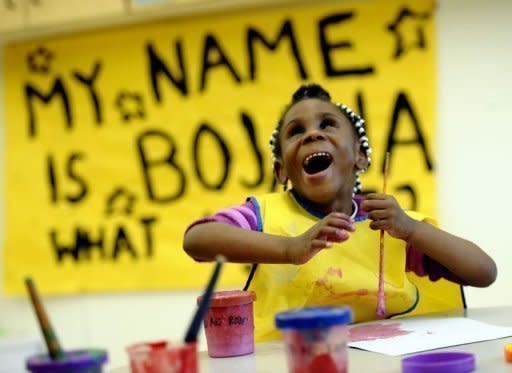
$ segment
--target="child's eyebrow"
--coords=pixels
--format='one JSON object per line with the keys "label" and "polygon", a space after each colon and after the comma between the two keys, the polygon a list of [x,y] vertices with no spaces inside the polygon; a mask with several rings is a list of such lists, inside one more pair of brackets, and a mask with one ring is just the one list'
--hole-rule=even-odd
{"label": "child's eyebrow", "polygon": [[343,114],[342,116],[341,113],[326,112],[322,112],[318,114],[322,117],[331,116],[333,116],[341,119],[343,118]]}
{"label": "child's eyebrow", "polygon": [[[331,116],[336,117],[340,119],[343,119],[343,115],[337,113],[329,112],[321,112],[316,114],[317,117],[324,118],[327,116]],[[286,123],[284,124],[283,129],[296,122],[301,120],[303,118],[299,117],[296,117],[298,118],[293,118]]]}

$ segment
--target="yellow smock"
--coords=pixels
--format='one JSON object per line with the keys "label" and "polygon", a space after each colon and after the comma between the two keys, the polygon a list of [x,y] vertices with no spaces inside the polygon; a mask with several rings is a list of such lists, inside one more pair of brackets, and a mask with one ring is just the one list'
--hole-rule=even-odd
{"label": "yellow smock", "polygon": [[[367,321],[376,319],[378,280],[379,250],[379,231],[370,230],[368,218],[355,223],[356,231],[350,234],[350,238],[342,243],[334,243],[331,248],[322,250],[304,265],[280,264],[258,264],[249,285],[248,289],[256,292],[257,298],[254,304],[255,336],[256,342],[281,338],[274,325],[275,313],[294,308],[331,305],[343,305],[352,307],[355,322]],[[434,282],[429,280],[428,276],[420,277],[411,272],[406,272],[406,243],[385,234],[384,275],[384,288],[386,296],[386,317],[409,315],[464,308],[464,301],[461,285],[442,279]],[[309,212],[297,201],[291,192],[269,193],[252,199],[261,217],[259,229],[266,233],[284,236],[296,236],[302,234],[321,219]],[[407,211],[409,215],[418,220],[427,220],[422,214]],[[429,223],[436,223],[429,219]]]}

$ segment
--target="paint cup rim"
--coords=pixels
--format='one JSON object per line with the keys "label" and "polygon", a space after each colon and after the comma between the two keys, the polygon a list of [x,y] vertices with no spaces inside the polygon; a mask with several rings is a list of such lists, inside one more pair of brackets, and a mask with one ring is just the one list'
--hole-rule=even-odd
{"label": "paint cup rim", "polygon": [[[229,290],[227,291],[223,291],[213,292],[211,300],[210,307],[219,307],[236,306],[251,303],[256,300],[256,296],[255,292],[251,291],[235,290]],[[200,304],[201,300],[203,296],[199,296],[197,299],[197,304]]]}
{"label": "paint cup rim", "polygon": [[475,369],[475,355],[471,353],[458,351],[450,351],[446,352],[436,352],[413,355],[402,359],[402,373],[439,373],[446,372],[457,373],[470,372]]}
{"label": "paint cup rim", "polygon": [[298,309],[294,309],[278,313],[275,317],[275,324],[278,329],[306,329],[327,328],[338,325],[344,325],[349,324],[352,320],[352,311],[350,307],[343,307],[330,306],[326,307],[310,307]]}
{"label": "paint cup rim", "polygon": [[83,370],[88,368],[92,368],[100,366],[107,362],[108,358],[106,350],[90,348],[92,349],[83,349],[66,351],[64,359],[54,360],[47,354],[40,354],[29,357],[26,361],[26,367],[30,372],[45,373],[54,373],[67,372],[71,369]]}

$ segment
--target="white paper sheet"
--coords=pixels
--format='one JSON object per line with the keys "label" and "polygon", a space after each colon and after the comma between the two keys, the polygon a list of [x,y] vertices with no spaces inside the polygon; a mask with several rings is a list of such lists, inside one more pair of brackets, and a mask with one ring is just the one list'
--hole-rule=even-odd
{"label": "white paper sheet", "polygon": [[392,356],[396,356],[458,345],[512,336],[512,327],[501,327],[466,318],[412,318],[408,319],[386,320],[354,325],[350,327],[350,341],[349,346]]}

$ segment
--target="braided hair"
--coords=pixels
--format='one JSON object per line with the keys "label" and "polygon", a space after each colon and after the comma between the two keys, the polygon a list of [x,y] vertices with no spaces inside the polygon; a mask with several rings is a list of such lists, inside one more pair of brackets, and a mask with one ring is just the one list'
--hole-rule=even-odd
{"label": "braided hair", "polygon": [[274,163],[277,159],[281,157],[281,145],[279,139],[280,132],[283,124],[286,113],[297,103],[303,100],[310,99],[317,99],[331,103],[337,107],[346,117],[352,125],[360,144],[361,149],[367,157],[368,163],[366,167],[357,171],[355,184],[353,190],[354,195],[362,192],[362,185],[359,177],[359,173],[364,173],[371,162],[371,149],[369,145],[369,140],[366,134],[365,122],[364,119],[350,109],[346,105],[332,102],[330,94],[318,84],[303,85],[297,89],[293,95],[290,103],[285,108],[279,120],[276,128],[272,133],[270,140],[270,146]]}

